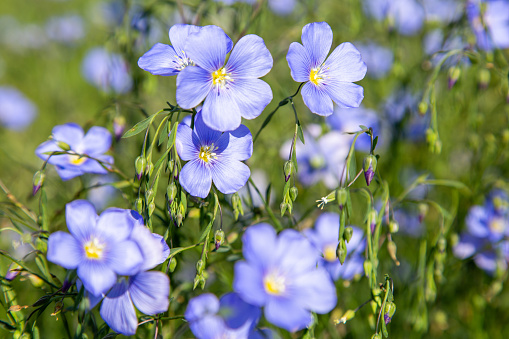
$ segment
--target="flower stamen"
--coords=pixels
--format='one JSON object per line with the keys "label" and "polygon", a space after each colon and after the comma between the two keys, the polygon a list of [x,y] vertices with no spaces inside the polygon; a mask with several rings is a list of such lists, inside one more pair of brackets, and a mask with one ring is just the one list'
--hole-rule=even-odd
{"label": "flower stamen", "polygon": [[217,150],[218,147],[214,146],[214,144],[212,144],[208,146],[202,146],[200,147],[199,158],[205,162],[208,163],[212,160],[218,159],[217,158],[217,154],[213,151]]}
{"label": "flower stamen", "polygon": [[233,80],[230,75],[232,74],[230,73],[226,73],[226,71],[224,67],[223,67],[218,70],[212,73],[212,81],[215,86],[219,86],[220,88],[224,88],[229,82],[233,82]]}
{"label": "flower stamen", "polygon": [[266,292],[270,294],[277,295],[281,295],[285,292],[286,288],[286,281],[285,277],[280,274],[274,272],[269,274],[264,277],[263,282]]}
{"label": "flower stamen", "polygon": [[84,244],[85,256],[89,259],[101,259],[105,245],[105,244],[100,241],[100,240],[94,237]]}

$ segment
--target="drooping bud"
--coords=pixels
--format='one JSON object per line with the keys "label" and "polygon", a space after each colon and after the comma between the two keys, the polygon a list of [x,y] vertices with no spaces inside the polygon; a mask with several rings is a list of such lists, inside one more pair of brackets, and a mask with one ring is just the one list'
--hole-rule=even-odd
{"label": "drooping bud", "polygon": [[180,227],[182,225],[183,217],[182,213],[179,212],[176,217],[177,226]]}
{"label": "drooping bud", "polygon": [[135,172],[136,170],[137,179],[140,180],[144,172],[146,165],[146,160],[144,157],[138,156],[135,161]]}
{"label": "drooping bud", "polygon": [[19,265],[12,263],[9,267],[5,277],[6,280],[11,281],[13,280],[19,275],[20,271],[19,269],[21,268]]}
{"label": "drooping bud", "polygon": [[396,311],[396,306],[394,302],[389,302],[391,303],[386,303],[384,313],[384,318],[385,324],[388,324],[392,319]]}
{"label": "drooping bud", "polygon": [[375,156],[373,155],[369,155],[364,158],[363,165],[363,169],[365,178],[367,185],[368,187],[374,177],[377,166],[377,160]]}
{"label": "drooping bud", "polygon": [[450,90],[455,84],[459,78],[461,74],[461,70],[459,67],[455,66],[454,66],[450,68],[448,72],[448,89]]}
{"label": "drooping bud", "polygon": [[336,253],[337,257],[339,260],[341,264],[343,264],[346,258],[347,252],[346,243],[344,239],[341,239],[338,245]]}
{"label": "drooping bud", "polygon": [[291,175],[293,171],[293,167],[294,167],[293,163],[291,160],[287,160],[284,165],[284,169],[285,181],[287,182],[290,178]]}
{"label": "drooping bud", "polygon": [[145,174],[149,177],[150,177],[153,171],[154,167],[152,162],[148,162],[145,169]]}
{"label": "drooping bud", "polygon": [[170,273],[173,273],[175,270],[177,265],[177,261],[175,257],[172,257],[170,260],[169,265],[169,269]]}
{"label": "drooping bud", "polygon": [[288,207],[289,209],[289,204],[284,202],[283,201],[280,205],[281,215],[282,216],[284,215],[287,209]]}
{"label": "drooping bud", "polygon": [[488,87],[490,80],[491,76],[490,71],[484,68],[480,70],[478,74],[479,88],[481,89],[485,89]]}
{"label": "drooping bud", "polygon": [[152,202],[150,202],[148,206],[148,211],[150,217],[153,213],[155,209],[155,204],[152,200]]}
{"label": "drooping bud", "polygon": [[58,147],[62,149],[64,151],[69,151],[71,150],[70,146],[66,143],[62,141],[56,141]]}
{"label": "drooping bud", "polygon": [[438,249],[441,253],[445,252],[447,244],[447,242],[444,236],[442,234],[438,240],[437,245]]}
{"label": "drooping bud", "polygon": [[197,261],[196,266],[197,273],[198,275],[202,275],[205,265],[204,261],[201,259]]}
{"label": "drooping bud", "polygon": [[147,202],[149,202],[149,203],[153,201],[154,197],[154,191],[151,189],[150,189],[146,191],[146,194],[145,192]]}
{"label": "drooping bud", "polygon": [[336,190],[336,201],[341,211],[346,204],[348,197],[348,191],[346,188],[342,187]]}
{"label": "drooping bud", "polygon": [[177,188],[175,182],[171,182],[168,186],[167,189],[167,198],[170,204],[172,203],[176,196],[177,192]]}
{"label": "drooping bud", "polygon": [[389,241],[387,244],[387,248],[390,256],[397,266],[401,265],[400,264],[396,257],[397,247],[394,241]]}
{"label": "drooping bud", "polygon": [[291,201],[295,201],[298,195],[298,191],[297,187],[293,186],[290,190],[290,198],[293,200]]}
{"label": "drooping bud", "polygon": [[113,120],[113,129],[116,140],[117,141],[119,141],[122,136],[126,126],[126,119],[122,116],[116,116]]}
{"label": "drooping bud", "polygon": [[217,251],[222,244],[224,240],[225,236],[224,232],[221,229],[216,231],[214,237],[215,248]]}
{"label": "drooping bud", "polygon": [[193,286],[193,290],[197,288],[200,283],[201,279],[202,279],[204,278],[200,275],[196,275],[194,279]]}
{"label": "drooping bud", "polygon": [[32,192],[34,196],[39,191],[42,186],[44,182],[45,177],[45,173],[42,171],[38,171],[34,174],[33,181],[33,190]]}
{"label": "drooping bud", "polygon": [[374,233],[377,221],[377,217],[378,215],[376,210],[374,209],[372,209],[369,214],[368,217],[369,224],[372,235]]}
{"label": "drooping bud", "polygon": [[389,225],[389,229],[390,233],[397,233],[399,230],[399,223],[394,219],[390,221]]}
{"label": "drooping bud", "polygon": [[344,231],[344,235],[343,236],[347,243],[350,241],[353,235],[353,228],[349,226],[347,227],[346,227]]}
{"label": "drooping bud", "polygon": [[135,202],[135,207],[137,212],[141,214],[143,213],[143,202],[141,198],[137,198]]}
{"label": "drooping bud", "polygon": [[424,101],[421,101],[418,106],[418,110],[421,115],[425,115],[428,109],[428,103]]}
{"label": "drooping bud", "polygon": [[422,203],[418,205],[419,212],[419,216],[418,217],[419,223],[423,223],[422,222],[426,216],[428,212],[429,208],[427,204]]}

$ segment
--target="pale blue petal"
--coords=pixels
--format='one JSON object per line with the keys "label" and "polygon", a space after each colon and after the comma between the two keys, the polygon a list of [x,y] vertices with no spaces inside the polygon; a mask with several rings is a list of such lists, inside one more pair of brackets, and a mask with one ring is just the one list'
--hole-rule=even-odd
{"label": "pale blue petal", "polygon": [[488,252],[484,252],[477,254],[474,258],[474,260],[477,266],[485,271],[489,273],[494,273],[497,267],[497,258],[495,253],[490,251]]}
{"label": "pale blue petal", "polygon": [[67,123],[67,124],[55,126],[52,131],[52,135],[56,141],[61,141],[68,144],[72,149],[81,143],[82,138],[83,140],[84,134],[83,129],[79,125],[75,123]]}
{"label": "pale blue petal", "polygon": [[101,316],[111,329],[118,333],[126,335],[135,335],[138,324],[138,319],[137,319],[134,307],[128,293],[127,284],[124,279],[123,281],[115,285],[115,286],[106,297],[103,301],[101,306],[100,313]]}
{"label": "pale blue petal", "polygon": [[460,238],[459,242],[453,247],[453,252],[455,256],[461,259],[465,259],[471,256],[477,252],[482,246],[482,241],[478,238],[472,236],[468,234],[463,234]]}
{"label": "pale blue petal", "polygon": [[79,168],[67,168],[56,166],[56,170],[59,175],[63,181],[66,181],[78,176],[82,175],[85,173]]}
{"label": "pale blue petal", "polygon": [[107,239],[111,242],[120,242],[129,238],[130,235],[136,222],[136,221],[131,215],[129,210],[117,208],[109,208],[101,213],[97,222],[97,232]]}
{"label": "pale blue petal", "polygon": [[320,215],[316,221],[315,226],[317,234],[320,240],[319,248],[322,249],[324,245],[334,243],[338,244],[339,228],[339,214],[327,212]]}
{"label": "pale blue petal", "polygon": [[257,324],[261,314],[260,308],[247,303],[241,299],[239,295],[235,293],[227,293],[220,298],[221,309],[226,310],[225,315],[223,317],[227,326],[232,329],[238,329],[244,326],[248,333]]}
{"label": "pale blue petal", "polygon": [[326,94],[324,90],[316,87],[315,85],[308,81],[303,87],[301,91],[302,97],[304,102],[309,109],[314,113],[323,116],[330,116],[333,112],[333,104],[332,100],[328,94]]}
{"label": "pale blue petal", "polygon": [[136,243],[141,251],[143,259],[143,263],[141,267],[140,266],[140,271],[145,271],[153,268],[163,262],[167,258],[163,256],[163,243],[161,242],[162,236],[157,235],[150,232],[150,231],[147,227],[138,224],[134,227],[132,232],[129,238]]}
{"label": "pale blue petal", "polygon": [[247,165],[226,155],[220,155],[220,158],[210,167],[213,182],[217,189],[224,194],[233,194],[240,190],[247,182],[250,176],[250,170]]}
{"label": "pale blue petal", "polygon": [[212,77],[211,73],[199,67],[187,67],[179,73],[177,77],[177,84],[176,97],[178,105],[185,109],[193,108],[197,106],[206,98],[212,87]]}
{"label": "pale blue petal", "polygon": [[267,83],[259,79],[236,79],[232,86],[232,95],[237,104],[240,111],[240,115],[244,118],[250,120],[259,116],[265,108],[272,100],[273,96],[271,88]]}
{"label": "pale blue petal", "polygon": [[200,31],[201,27],[199,26],[183,24],[175,24],[170,28],[169,33],[169,38],[175,50],[179,56],[185,56],[185,48],[190,34],[196,33]]}
{"label": "pale blue petal", "polygon": [[292,296],[292,300],[297,303],[303,308],[321,314],[330,312],[336,305],[337,301],[336,290],[335,286],[326,270],[320,267],[310,270],[300,275],[295,279],[292,282],[288,292]]}
{"label": "pale blue petal", "polygon": [[65,213],[67,226],[71,234],[81,243],[83,243],[88,240],[90,235],[94,233],[96,229],[98,216],[94,207],[88,200],[76,200],[67,204]]}
{"label": "pale blue petal", "polygon": [[153,271],[151,272],[143,272],[131,278],[130,281],[129,291],[133,302],[137,309],[143,313],[149,315],[153,315],[167,311],[169,306],[169,302],[170,282],[168,276],[162,272]]}
{"label": "pale blue petal", "polygon": [[293,278],[305,273],[312,269],[314,269],[320,257],[316,250],[309,241],[300,233],[292,229],[286,229],[279,234],[277,241],[277,248],[272,254],[279,267],[283,268],[287,274]]}
{"label": "pale blue petal", "polygon": [[256,35],[251,34],[243,37],[238,41],[233,50],[226,65],[227,73],[232,73],[232,78],[236,80],[242,78],[258,78],[267,74],[271,69],[273,65],[273,59],[262,38]]}
{"label": "pale blue petal", "polygon": [[197,142],[194,138],[193,141],[197,147],[204,145],[211,145],[212,143],[216,143],[219,138],[220,138],[222,133],[219,131],[212,129],[208,126],[207,126],[203,120],[203,115],[201,111],[196,114],[195,118],[195,122],[194,131],[198,138]]}
{"label": "pale blue petal", "polygon": [[243,254],[247,261],[251,264],[259,266],[262,269],[267,268],[274,260],[274,253],[276,249],[277,240],[276,236],[276,232],[272,226],[266,223],[261,223],[248,227],[248,228],[242,237],[243,249]]}
{"label": "pale blue petal", "polygon": [[253,305],[261,307],[266,303],[268,295],[264,288],[263,281],[263,273],[261,269],[244,261],[235,263],[234,270],[233,290],[240,295],[243,300]]}
{"label": "pale blue petal", "polygon": [[306,328],[312,321],[312,316],[310,312],[303,308],[292,300],[281,298],[271,298],[265,307],[264,314],[266,319],[273,324],[290,332],[294,332]]}
{"label": "pale blue petal", "polygon": [[212,339],[225,338],[225,334],[227,330],[225,326],[224,321],[221,317],[214,315],[209,315],[198,320],[193,322],[189,325],[192,332],[197,339]]}
{"label": "pale blue petal", "polygon": [[67,269],[76,269],[82,260],[84,253],[83,248],[79,242],[71,235],[64,232],[59,231],[50,235],[48,239],[48,246],[47,257],[48,261],[55,263]]}
{"label": "pale blue petal", "polygon": [[[36,149],[35,152],[36,155],[43,160],[46,160],[49,156],[49,154],[42,154],[44,153],[62,151],[62,149],[57,145],[55,141],[51,140],[48,140],[39,145]],[[58,158],[61,156],[52,156],[50,160],[48,162],[51,164],[55,164],[53,160]]]}
{"label": "pale blue petal", "polygon": [[296,42],[292,42],[290,45],[289,50],[286,57],[288,63],[291,70],[291,75],[293,79],[297,82],[305,82],[310,80],[309,76],[312,68],[313,68],[312,63],[313,64],[307,51],[300,43]]}
{"label": "pale blue petal", "polygon": [[[364,275],[364,266],[363,268],[364,261],[364,257],[359,254],[355,253],[348,257],[342,267],[341,275],[342,279],[347,280],[351,280],[357,275]],[[339,259],[338,262],[339,264]]]}
{"label": "pale blue petal", "polygon": [[345,42],[338,46],[327,59],[322,67],[322,68],[326,74],[336,80],[344,82],[353,82],[362,80],[367,72],[367,66],[362,60],[361,54],[354,45],[348,42]]}
{"label": "pale blue petal", "polygon": [[186,51],[190,59],[194,61],[196,65],[211,73],[217,70],[223,66],[228,52],[228,37],[221,28],[217,26],[210,25],[202,27],[199,31],[189,36],[187,40]]}
{"label": "pale blue petal", "polygon": [[310,68],[314,68],[321,65],[325,60],[329,52],[332,45],[333,35],[332,30],[326,22],[316,22],[305,25],[302,31],[302,42],[307,51],[312,63]]}
{"label": "pale blue petal", "polygon": [[489,218],[487,209],[482,206],[472,206],[469,211],[466,218],[466,222],[468,229],[471,234],[476,236],[480,238],[484,238],[490,236],[490,231],[488,226],[488,222]]}
{"label": "pale blue petal", "polygon": [[184,190],[193,196],[196,196],[202,198],[206,198],[209,194],[212,182],[212,177],[211,170],[204,164],[202,160],[197,159],[189,162],[184,165],[179,176],[179,181]]}
{"label": "pale blue petal", "polygon": [[213,88],[208,95],[204,103],[202,110],[202,118],[206,125],[215,130],[220,131],[229,131],[237,129],[241,123],[241,112],[238,103],[239,101],[237,97],[238,94],[234,85],[222,88]]}
{"label": "pale blue petal", "polygon": [[130,276],[135,274],[139,272],[143,263],[144,263],[144,258],[140,249],[135,241],[130,240],[126,240],[112,245],[107,254],[105,259],[107,263],[117,274]]}
{"label": "pale blue petal", "polygon": [[176,54],[173,47],[165,44],[156,43],[152,48],[139,58],[138,62],[138,66],[142,69],[149,72],[154,75],[170,76],[177,75],[180,71],[176,68],[177,64],[175,62],[176,58]]}
{"label": "pale blue petal", "polygon": [[177,129],[176,139],[175,141],[177,152],[179,156],[182,160],[187,161],[197,158],[197,154],[199,150],[193,142],[193,132],[190,127],[180,122]]}
{"label": "pale blue petal", "polygon": [[362,87],[356,84],[350,82],[346,82],[338,81],[334,79],[330,79],[322,84],[322,88],[333,101],[341,108],[354,108],[359,107],[364,97],[364,92]]}
{"label": "pale blue petal", "polygon": [[[87,158],[83,163],[77,165],[69,163],[65,166],[61,166],[61,167],[72,170],[78,170],[82,173],[107,174],[108,172],[98,161]],[[110,156],[106,156],[103,155],[94,157],[104,162],[112,163],[114,159]]]}
{"label": "pale blue petal", "polygon": [[205,293],[191,299],[188,304],[184,315],[186,320],[191,323],[197,321],[202,318],[208,315],[215,315],[219,311],[220,307],[219,299],[213,294],[209,293]]}
{"label": "pale blue petal", "polygon": [[84,285],[86,290],[87,290],[94,295],[98,296],[105,293],[115,284],[117,276],[113,270],[109,266],[102,262],[95,260],[86,260],[81,263],[78,268],[77,273],[78,277],[80,278]]}
{"label": "pale blue petal", "polygon": [[108,151],[111,145],[111,133],[104,127],[95,126],[90,128],[83,139],[82,138],[81,147],[79,147],[79,151],[94,157],[97,155],[100,155]]}
{"label": "pale blue petal", "polygon": [[231,132],[224,133],[217,141],[218,149],[224,150],[221,152],[221,156],[227,156],[232,159],[240,161],[244,161],[250,158],[253,152],[253,142],[251,133],[248,128],[244,125],[240,125],[237,129]]}

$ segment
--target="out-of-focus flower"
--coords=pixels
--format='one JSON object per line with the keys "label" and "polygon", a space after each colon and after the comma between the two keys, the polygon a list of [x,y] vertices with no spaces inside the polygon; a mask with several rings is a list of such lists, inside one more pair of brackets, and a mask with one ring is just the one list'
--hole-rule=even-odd
{"label": "out-of-focus flower", "polygon": [[7,128],[17,131],[22,130],[32,123],[37,114],[37,109],[35,105],[19,91],[11,87],[6,87],[2,86],[0,89],[0,124]]}
{"label": "out-of-focus flower", "polygon": [[140,215],[132,210],[132,215],[137,221],[129,238],[136,243],[141,251],[143,258],[143,263],[139,269],[139,273],[126,277],[120,279],[106,296],[102,303],[100,311],[101,316],[105,321],[114,331],[126,335],[134,335],[138,326],[138,320],[136,314],[135,307],[141,312],[148,315],[153,315],[167,311],[169,304],[169,286],[170,282],[168,276],[162,272],[156,271],[147,271],[158,265],[165,261],[169,254],[169,248],[161,236],[157,234],[153,234],[143,225],[143,221]]}
{"label": "out-of-focus flower", "polygon": [[210,293],[206,293],[191,299],[188,304],[185,314],[185,318],[190,324],[190,328],[194,335],[199,339],[210,339],[223,338],[221,339],[252,338],[250,334],[256,332],[255,327],[258,322],[261,315],[261,311],[259,307],[251,305],[245,302],[235,293],[229,293],[224,295],[219,299],[214,295]]}
{"label": "out-of-focus flower", "polygon": [[176,143],[177,151],[181,159],[188,162],[184,165],[179,176],[180,183],[187,192],[194,196],[206,198],[213,182],[217,189],[224,194],[231,194],[236,192],[245,185],[250,175],[249,167],[241,162],[251,157],[253,147],[252,136],[248,128],[242,125],[233,131],[224,133],[211,129],[204,123],[202,111],[195,115],[194,131],[185,123],[180,123],[177,130]]}
{"label": "out-of-focus flower", "polygon": [[120,192],[110,184],[114,182],[114,177],[107,175],[100,175],[98,176],[94,176],[89,182],[88,187],[99,186],[88,190],[87,199],[94,205],[95,209],[99,211],[104,209],[112,198]]}
{"label": "out-of-focus flower", "polygon": [[[350,145],[351,140],[349,135],[345,135],[337,131],[332,131],[320,137],[310,131],[304,133],[306,143],[304,145],[297,141],[296,144],[296,150],[298,166],[298,176],[301,183],[306,186],[312,186],[321,180],[330,189],[337,187],[343,174],[343,169]],[[280,156],[284,159],[288,159],[291,145],[291,139],[283,144],[280,150]]]}
{"label": "out-of-focus flower", "polygon": [[189,109],[197,106],[204,100],[202,111],[202,118],[206,125],[213,129],[220,131],[231,131],[237,129],[241,123],[241,117],[248,119],[253,119],[260,115],[263,110],[272,100],[272,92],[270,86],[259,78],[267,74],[273,66],[273,59],[262,38],[255,35],[247,35],[241,38],[233,49],[225,66],[225,59],[233,44],[231,40],[219,26],[204,26],[196,33],[188,35],[186,51],[188,57],[195,62],[196,67],[187,67],[178,74],[177,81],[177,102],[182,108]]}
{"label": "out-of-focus flower", "polygon": [[389,73],[393,66],[394,56],[392,50],[386,47],[377,44],[373,42],[368,42],[370,43],[362,44],[356,43],[355,45],[361,54],[363,60],[367,66],[367,75],[373,78],[378,79],[385,77]]}
{"label": "out-of-focus flower", "polygon": [[362,80],[366,73],[366,64],[362,61],[361,54],[352,44],[347,42],[340,45],[327,57],[332,45],[333,35],[332,30],[326,22],[309,23],[303,28],[301,38],[303,45],[295,41],[291,44],[286,58],[291,70],[291,76],[295,81],[307,83],[302,87],[301,93],[305,104],[313,113],[327,117],[333,113],[333,102],[344,108],[358,107],[364,98],[363,88],[353,82]]}
{"label": "out-of-focus flower", "polygon": [[[490,51],[496,48],[504,49],[509,47],[509,0],[492,0],[488,1],[482,0],[468,0],[466,6],[466,11],[469,22],[476,37],[476,41],[479,48],[486,51]],[[484,10],[480,9],[484,6]]]}
{"label": "out-of-focus flower", "polygon": [[[291,14],[294,9],[297,0],[268,0],[268,5],[271,10],[278,15],[285,16]],[[221,2],[227,5],[231,5],[237,2],[244,2],[250,4],[255,4],[257,0],[214,0],[217,2]]]}
{"label": "out-of-focus flower", "polygon": [[[467,45],[459,35],[452,35],[444,40],[443,30],[439,29],[435,29],[426,35],[423,41],[423,47],[426,54],[433,55],[432,62],[435,65],[445,56],[446,52],[456,49],[466,49]],[[457,54],[448,58],[444,63],[444,65],[449,67],[457,65],[460,63],[463,65],[469,65],[470,63],[469,58],[462,54]]]}
{"label": "out-of-focus flower", "polygon": [[399,232],[407,235],[413,237],[419,237],[423,235],[424,229],[422,224],[419,219],[418,211],[410,211],[403,209],[398,209],[394,211],[393,218],[398,222],[399,226]]}
{"label": "out-of-focus flower", "polygon": [[27,50],[37,50],[47,45],[48,39],[43,28],[35,24],[22,25],[14,17],[8,16],[0,16],[0,43],[6,46],[7,48],[16,52],[23,52]]}
{"label": "out-of-focus flower", "polygon": [[186,67],[190,65],[194,67],[194,61],[188,57],[185,49],[189,35],[199,31],[201,27],[190,25],[178,24],[171,27],[169,34],[170,40],[174,46],[157,43],[139,59],[138,63],[139,67],[155,75],[171,76],[176,75]]}
{"label": "out-of-focus flower", "polygon": [[415,35],[422,27],[425,16],[424,10],[420,3],[414,0],[364,0],[364,10],[367,15],[379,21],[387,20],[389,27],[394,28],[402,35]]}
{"label": "out-of-focus flower", "polygon": [[[262,200],[257,192],[251,187],[249,193],[248,186],[247,182],[246,185],[239,190],[239,195],[244,203],[246,200],[251,202],[254,207],[260,207],[264,205]],[[266,173],[262,170],[256,169],[251,172],[251,178],[256,186],[260,191],[263,195],[266,192],[269,185],[268,179]],[[271,191],[271,196],[270,200],[273,201],[275,197],[274,193],[275,192]]]}
{"label": "out-of-focus flower", "polygon": [[456,21],[460,18],[463,12],[463,5],[460,1],[454,0],[426,0],[422,2],[424,9],[427,21],[437,21],[445,24]]}
{"label": "out-of-focus flower", "polygon": [[338,239],[339,235],[339,215],[335,213],[322,213],[316,221],[314,229],[307,229],[303,232],[322,256],[319,260],[319,265],[324,267],[329,273],[332,279],[336,280],[340,279],[349,280],[353,279],[357,275],[362,275],[364,271],[363,265],[364,261],[363,253],[365,246],[365,241],[362,230],[352,225],[353,232],[352,237],[347,244],[347,256],[343,265],[337,257],[336,252],[339,243]]}
{"label": "out-of-focus flower", "polygon": [[497,258],[504,255],[504,245],[502,241],[505,237],[509,235],[509,201],[506,194],[500,191],[493,191],[483,206],[478,205],[474,206],[470,209],[466,219],[467,229],[460,237],[460,241],[453,249],[455,256],[462,259],[474,256],[474,260],[477,266],[489,273],[493,273],[497,267]]}
{"label": "out-of-focus flower", "polygon": [[85,200],[76,200],[66,205],[66,223],[71,234],[59,231],[51,234],[48,240],[48,249],[47,256],[48,260],[67,269],[77,269],[77,275],[83,283],[86,290],[96,296],[106,293],[116,282],[118,275],[132,275],[137,273],[143,264],[143,255],[136,242],[130,239],[131,233],[138,221],[131,215],[131,211],[117,208],[108,209],[98,216],[92,204]]}
{"label": "out-of-focus flower", "polygon": [[294,230],[284,230],[277,236],[276,232],[272,226],[263,223],[249,227],[243,236],[243,254],[246,261],[236,262],[234,269],[234,275],[233,288],[245,302],[260,307],[264,306],[264,316],[270,322],[289,331],[296,331],[304,328],[310,324],[312,320],[311,312],[322,314],[330,312],[335,306],[337,301],[335,287],[329,275],[325,269],[316,265],[319,258],[317,251],[303,235]]}
{"label": "out-of-focus flower", "polygon": [[135,5],[130,7],[129,15],[130,21],[130,25],[133,29],[139,33],[134,42],[135,47],[145,50],[149,46],[154,44],[162,38],[162,31],[167,28],[158,20],[156,18],[153,13],[147,11],[140,6]]}
{"label": "out-of-focus flower", "polygon": [[418,111],[418,105],[419,99],[418,95],[414,94],[409,89],[400,89],[393,92],[387,99],[383,107],[385,115],[394,126],[393,131],[397,136],[416,141],[420,140],[424,140],[426,131],[429,126],[429,115],[422,116]]}
{"label": "out-of-focus flower", "polygon": [[46,24],[46,33],[49,39],[57,42],[70,44],[78,41],[82,39],[85,35],[85,30],[83,20],[80,15],[66,15],[62,16],[50,18]]}
{"label": "out-of-focus flower", "polygon": [[[347,109],[343,108],[335,107],[333,115],[327,117],[326,122],[332,129],[342,133],[347,132],[355,132],[360,130],[360,125],[373,128],[374,137],[379,136],[377,145],[380,147],[385,139],[379,135],[382,131],[380,119],[375,111],[364,107]],[[355,146],[357,150],[367,153],[369,153],[371,149],[371,140],[370,136],[364,133],[358,137]],[[355,135],[349,135],[347,139],[352,141]]]}
{"label": "out-of-focus flower", "polygon": [[129,91],[132,87],[132,79],[129,70],[128,64],[120,54],[112,53],[103,48],[93,48],[88,52],[83,61],[82,66],[82,72],[86,80],[90,83],[103,91],[108,93],[113,92],[117,94],[123,94]]}
{"label": "out-of-focus flower", "polygon": [[[80,158],[80,154],[84,154],[101,161],[106,166],[113,163],[113,157],[105,154],[111,146],[111,134],[106,128],[95,126],[89,129],[85,136],[83,129],[78,125],[74,123],[67,123],[67,124],[55,126],[52,131],[51,139],[39,145],[35,152],[38,157],[44,160],[48,160],[49,164],[55,165],[57,172],[64,181],[86,173],[105,174],[109,172],[97,161],[84,156]],[[77,154],[62,154],[49,156],[51,152],[61,152],[66,150]]]}

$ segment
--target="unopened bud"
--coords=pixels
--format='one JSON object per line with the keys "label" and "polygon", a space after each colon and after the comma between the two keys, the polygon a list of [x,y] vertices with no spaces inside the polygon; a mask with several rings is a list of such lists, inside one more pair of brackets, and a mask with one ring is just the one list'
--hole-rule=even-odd
{"label": "unopened bud", "polygon": [[363,265],[365,274],[368,278],[371,275],[372,271],[372,265],[371,261],[367,260],[365,260]]}
{"label": "unopened bud", "polygon": [[367,185],[368,187],[374,177],[377,166],[377,160],[375,156],[373,155],[369,155],[364,158],[363,166],[364,174]]}
{"label": "unopened bud", "polygon": [[11,264],[8,269],[7,274],[6,272],[5,278],[6,280],[11,281],[13,280],[19,275],[20,271],[19,269],[21,268],[19,265],[15,264]]}
{"label": "unopened bud", "polygon": [[196,275],[194,279],[193,286],[193,290],[197,288],[200,283],[201,279],[202,279],[204,278],[200,275]]}
{"label": "unopened bud", "polygon": [[150,177],[153,171],[154,167],[152,162],[148,162],[145,169],[145,174],[149,177]]}
{"label": "unopened bud", "polygon": [[394,219],[390,221],[389,225],[389,229],[390,233],[397,233],[399,230],[399,223]]}
{"label": "unopened bud", "polygon": [[287,160],[284,165],[284,169],[285,181],[288,181],[293,171],[293,167],[294,167],[293,163],[291,160]]}
{"label": "unopened bud", "polygon": [[509,129],[505,129],[502,133],[502,140],[505,145],[509,144]]}
{"label": "unopened bud", "polygon": [[490,81],[491,75],[488,69],[481,69],[478,74],[479,86],[482,89],[486,89],[488,86]]}
{"label": "unopened bud", "polygon": [[421,101],[418,106],[418,110],[421,115],[425,115],[428,109],[428,103],[424,101]]}
{"label": "unopened bud", "polygon": [[369,212],[368,218],[370,229],[372,234],[374,233],[377,221],[377,212],[375,209],[371,209],[370,214]]}
{"label": "unopened bud", "polygon": [[139,214],[142,214],[143,212],[143,202],[141,198],[137,198],[135,202],[135,206],[136,210]]}
{"label": "unopened bud", "polygon": [[172,182],[168,185],[167,190],[167,198],[170,203],[172,203],[176,196],[177,192],[177,188],[175,182]]}
{"label": "unopened bud", "polygon": [[392,260],[396,263],[397,267],[400,264],[396,257],[397,247],[394,241],[389,241],[387,244],[387,248],[390,256]]}
{"label": "unopened bud", "polygon": [[349,226],[345,228],[343,236],[347,243],[349,243],[353,235],[353,228]]}
{"label": "unopened bud", "polygon": [[147,202],[151,203],[154,199],[154,191],[151,189],[150,189],[145,192]]}
{"label": "unopened bud", "polygon": [[382,339],[382,335],[380,333],[376,333],[372,335],[371,339]]}
{"label": "unopened bud", "polygon": [[348,321],[354,318],[355,316],[355,311],[353,310],[347,310],[341,318],[336,321],[336,324],[346,323]]}
{"label": "unopened bud", "polygon": [[235,210],[237,207],[241,202],[240,198],[238,194],[239,193],[234,193],[236,194],[233,194],[231,198],[232,206]]}
{"label": "unopened bud", "polygon": [[66,143],[62,141],[56,141],[58,147],[64,151],[69,151],[71,150],[70,146]]}
{"label": "unopened bud", "polygon": [[293,186],[290,190],[290,197],[292,201],[295,201],[298,195],[298,191],[297,187]]}
{"label": "unopened bud", "polygon": [[337,257],[339,260],[341,264],[343,264],[346,258],[347,252],[346,243],[344,239],[341,239],[338,245],[336,253]]}
{"label": "unopened bud", "polygon": [[148,211],[150,217],[153,213],[155,209],[155,204],[152,200],[152,202],[150,202],[148,206]]}
{"label": "unopened bud", "polygon": [[336,190],[336,200],[339,207],[342,211],[343,208],[346,204],[348,197],[348,191],[346,188],[342,187]]}
{"label": "unopened bud", "polygon": [[146,166],[146,160],[144,157],[138,156],[135,161],[135,169],[138,181],[139,180],[140,180],[142,176]]}
{"label": "unopened bud", "polygon": [[289,204],[284,202],[283,201],[280,205],[281,215],[282,216],[285,214],[286,210],[289,206]]}
{"label": "unopened bud", "polygon": [[447,244],[445,237],[441,236],[438,240],[437,245],[438,249],[441,253],[445,252]]}
{"label": "unopened bud", "polygon": [[175,257],[172,257],[170,260],[169,265],[169,269],[170,273],[173,273],[175,270],[177,265],[177,261]]}
{"label": "unopened bud", "polygon": [[216,251],[221,246],[224,240],[225,236],[224,232],[222,230],[218,230],[215,232],[214,239]]}
{"label": "unopened bud", "polygon": [[33,181],[33,190],[32,192],[34,196],[38,191],[39,191],[42,186],[44,182],[45,177],[45,173],[42,171],[38,171],[34,174]]}
{"label": "unopened bud", "polygon": [[426,216],[428,212],[429,208],[427,204],[422,203],[418,205],[419,213],[418,220],[419,218],[419,223],[423,223],[422,222]]}
{"label": "unopened bud", "polygon": [[389,303],[386,303],[384,313],[384,318],[385,324],[388,324],[392,319],[396,311],[396,306],[393,301]]}
{"label": "unopened bud", "polygon": [[118,141],[122,136],[126,126],[126,119],[122,116],[116,116],[113,120],[113,129],[116,140]]}
{"label": "unopened bud", "polygon": [[197,273],[198,275],[202,275],[205,265],[204,261],[201,259],[197,261],[196,266]]}
{"label": "unopened bud", "polygon": [[182,224],[183,218],[183,215],[180,213],[178,213],[176,217],[177,225],[179,228]]}
{"label": "unopened bud", "polygon": [[448,72],[448,88],[451,89],[455,84],[459,78],[461,74],[461,70],[459,67],[455,66],[454,66],[450,68]]}

